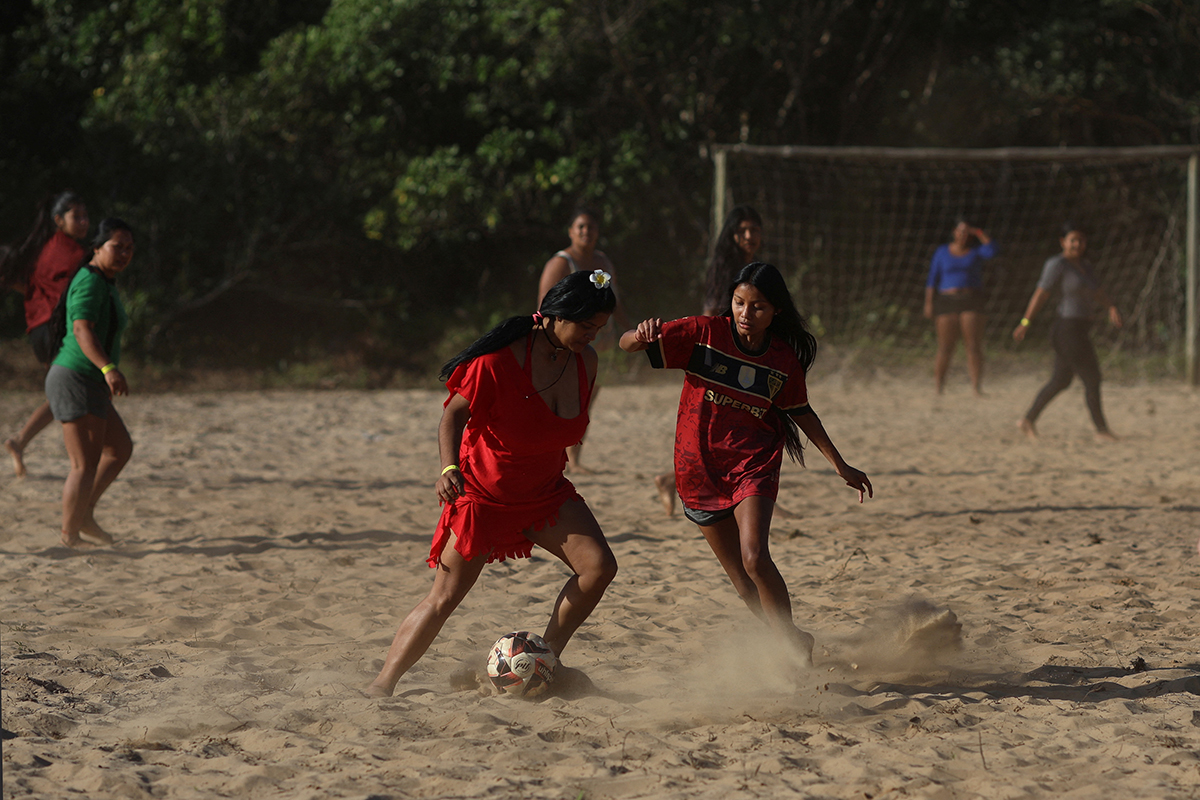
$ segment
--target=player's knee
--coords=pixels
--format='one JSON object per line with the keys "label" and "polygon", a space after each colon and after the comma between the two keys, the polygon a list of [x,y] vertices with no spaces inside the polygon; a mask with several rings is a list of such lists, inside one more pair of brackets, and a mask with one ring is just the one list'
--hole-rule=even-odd
{"label": "player's knee", "polygon": [[591,562],[581,577],[589,586],[603,590],[614,580],[618,571],[618,566],[614,555],[606,548],[603,552],[598,554]]}
{"label": "player's knee", "polygon": [[759,550],[753,550],[747,549],[742,552],[742,561],[743,567],[751,580],[757,585],[761,577],[773,567],[773,563],[768,555]]}
{"label": "player's knee", "polygon": [[1062,391],[1069,387],[1073,380],[1073,375],[1066,375],[1053,378],[1050,385],[1056,391]]}
{"label": "player's knee", "polygon": [[444,622],[456,609],[461,602],[462,597],[455,594],[431,591],[422,603],[432,616]]}
{"label": "player's knee", "polygon": [[129,437],[125,437],[123,441],[118,442],[113,449],[115,458],[122,463],[128,462],[132,456],[134,448],[134,441]]}
{"label": "player's knee", "polygon": [[614,555],[609,551],[600,566],[600,579],[604,586],[611,584],[618,572],[618,565]]}

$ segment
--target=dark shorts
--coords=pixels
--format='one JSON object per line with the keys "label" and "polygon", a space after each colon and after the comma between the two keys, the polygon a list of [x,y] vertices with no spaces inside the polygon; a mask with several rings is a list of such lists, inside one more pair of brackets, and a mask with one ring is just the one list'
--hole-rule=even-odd
{"label": "dark shorts", "polygon": [[55,356],[54,347],[55,343],[50,330],[51,324],[47,322],[32,329],[28,334],[36,359],[43,365],[49,365]]}
{"label": "dark shorts", "polygon": [[70,422],[89,414],[102,418],[107,418],[111,403],[111,395],[107,384],[93,381],[66,367],[58,365],[51,365],[45,380],[45,392],[54,418],[61,422]]}
{"label": "dark shorts", "polygon": [[984,297],[982,292],[978,290],[972,290],[950,294],[937,293],[934,297],[934,313],[936,317],[945,314],[959,314],[967,312],[979,313],[983,311],[984,303]]}
{"label": "dark shorts", "polygon": [[710,526],[718,523],[733,516],[735,507],[713,511],[692,509],[681,503],[686,518],[700,526]]}

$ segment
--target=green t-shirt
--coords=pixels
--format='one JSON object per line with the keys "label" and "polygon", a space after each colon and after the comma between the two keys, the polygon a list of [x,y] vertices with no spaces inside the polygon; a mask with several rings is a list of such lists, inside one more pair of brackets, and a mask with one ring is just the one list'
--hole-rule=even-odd
{"label": "green t-shirt", "polygon": [[66,334],[59,352],[52,363],[71,369],[92,380],[104,383],[104,377],[99,369],[86,357],[74,335],[73,324],[76,320],[87,320],[93,322],[97,339],[101,347],[105,347],[111,363],[120,364],[121,335],[127,322],[127,316],[115,284],[100,273],[84,266],[76,274],[67,290],[66,309]]}

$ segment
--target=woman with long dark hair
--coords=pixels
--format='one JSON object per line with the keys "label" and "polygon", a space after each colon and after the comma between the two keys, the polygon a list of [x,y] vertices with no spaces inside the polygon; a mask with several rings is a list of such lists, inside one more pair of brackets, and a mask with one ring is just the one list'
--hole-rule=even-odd
{"label": "woman with long dark hair", "polygon": [[708,317],[724,313],[729,307],[729,288],[733,279],[744,266],[752,262],[761,247],[763,222],[757,211],[748,205],[735,206],[728,213],[715,243],[712,257],[706,274],[705,297],[702,313]]}
{"label": "woman with long dark hair", "polygon": [[816,446],[847,484],[858,491],[860,500],[874,492],[867,475],[845,463],[808,402],[805,376],[815,357],[816,342],[796,308],[781,274],[772,265],[756,262],[745,266],[730,284],[731,307],[718,317],[690,317],[665,323],[651,318],[623,335],[620,346],[628,352],[647,351],[652,367],[685,369],[676,430],[675,461],[676,485],[687,517],[698,526],[746,605],[793,646],[799,663],[810,666],[814,638],[794,625],[787,587],[769,553],[769,529],[776,501],[783,451],[803,465],[801,432]]}
{"label": "woman with long dark hair", "polygon": [[1052,376],[1039,392],[1030,408],[1017,425],[1031,439],[1037,439],[1036,422],[1043,409],[1054,397],[1070,385],[1075,375],[1079,376],[1085,387],[1085,400],[1099,439],[1106,442],[1117,439],[1109,429],[1101,405],[1101,373],[1098,359],[1090,338],[1090,329],[1099,311],[1106,310],[1109,322],[1119,329],[1123,323],[1121,314],[1097,280],[1093,265],[1084,256],[1087,246],[1086,234],[1074,223],[1065,223],[1060,240],[1061,253],[1047,260],[1024,316],[1012,333],[1015,341],[1022,342],[1034,317],[1047,302],[1056,287],[1062,292],[1051,334],[1055,357]]}
{"label": "woman with long dark hair", "polygon": [[114,539],[94,520],[95,505],[121,471],[132,454],[133,443],[123,421],[112,402],[112,397],[129,394],[127,382],[119,367],[121,359],[121,336],[128,319],[114,280],[131,262],[134,250],[134,236],[131,227],[119,218],[101,220],[89,262],[75,274],[65,294],[65,333],[45,379],[46,396],[54,418],[62,423],[64,439],[71,465],[63,491],[62,543],[70,548],[82,545],[81,536],[109,545]]}
{"label": "woman with long dark hair", "polygon": [[[71,279],[84,261],[85,251],[80,242],[87,237],[90,221],[85,203],[79,195],[67,190],[41,203],[32,230],[18,246],[0,248],[0,287],[23,293],[26,328],[36,358],[47,370],[59,342],[53,340],[49,324],[51,314]],[[5,440],[4,445],[12,460],[17,478],[25,477],[24,451],[35,436],[53,420],[48,403],[43,402],[31,415],[16,436]]]}
{"label": "woman with long dark hair", "polygon": [[559,594],[543,637],[557,657],[594,608],[617,573],[617,564],[599,525],[564,473],[567,447],[579,442],[588,426],[589,401],[599,359],[590,345],[607,321],[616,303],[609,274],[599,270],[569,274],[547,291],[537,313],[507,319],[445,364],[441,376],[450,392],[439,427],[440,475],[434,487],[444,508],[435,532],[428,563],[437,570],[430,592],[402,621],[380,672],[367,691],[370,696],[390,696],[401,676],[425,653],[452,612],[471,589],[487,562],[528,557],[536,544],[563,561],[573,574]]}

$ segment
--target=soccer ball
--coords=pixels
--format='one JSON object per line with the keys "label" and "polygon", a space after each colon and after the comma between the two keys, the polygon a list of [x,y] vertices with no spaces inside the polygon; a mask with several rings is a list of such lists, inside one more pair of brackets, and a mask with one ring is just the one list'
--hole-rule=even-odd
{"label": "soccer ball", "polygon": [[491,648],[487,663],[487,674],[492,683],[503,692],[528,697],[535,696],[543,692],[552,681],[557,663],[556,655],[541,637],[532,633],[521,631],[502,636]]}

